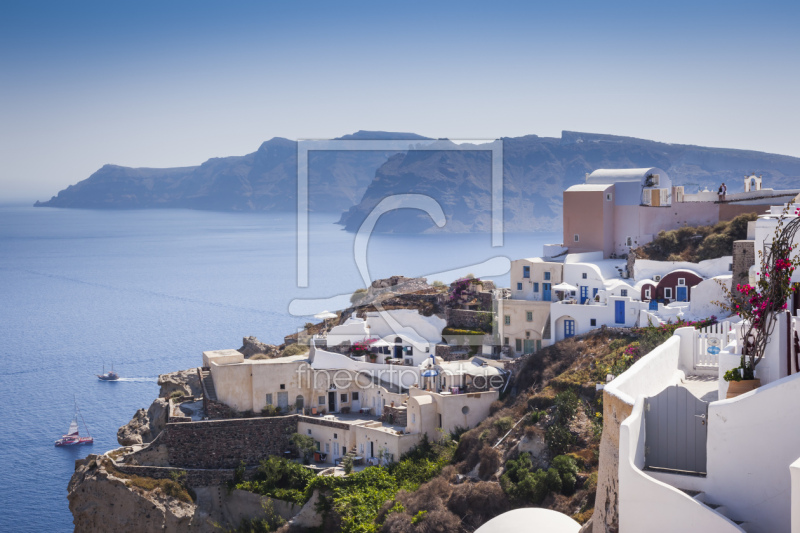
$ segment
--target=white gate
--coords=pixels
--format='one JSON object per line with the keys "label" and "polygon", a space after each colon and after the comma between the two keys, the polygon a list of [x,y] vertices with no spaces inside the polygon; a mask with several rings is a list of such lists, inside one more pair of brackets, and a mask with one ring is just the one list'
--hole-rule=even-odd
{"label": "white gate", "polygon": [[727,321],[717,323],[697,331],[694,355],[694,369],[717,369],[719,366],[719,351],[727,345],[734,337],[733,325]]}

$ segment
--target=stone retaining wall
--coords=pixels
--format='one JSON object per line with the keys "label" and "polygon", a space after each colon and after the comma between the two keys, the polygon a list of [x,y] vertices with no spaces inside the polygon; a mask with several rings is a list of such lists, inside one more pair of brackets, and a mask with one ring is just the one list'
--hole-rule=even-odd
{"label": "stone retaining wall", "polygon": [[476,311],[461,309],[452,309],[448,308],[446,312],[446,318],[448,327],[457,329],[478,330],[482,331],[487,326],[491,327],[491,321],[487,321],[486,316],[491,316],[491,311]]}
{"label": "stone retaining wall", "polygon": [[179,468],[216,469],[235,468],[242,460],[248,465],[256,465],[261,460],[273,455],[282,456],[286,450],[291,449],[290,436],[297,431],[298,416],[294,415],[279,417],[239,419],[168,424],[157,440],[167,448],[168,465]]}

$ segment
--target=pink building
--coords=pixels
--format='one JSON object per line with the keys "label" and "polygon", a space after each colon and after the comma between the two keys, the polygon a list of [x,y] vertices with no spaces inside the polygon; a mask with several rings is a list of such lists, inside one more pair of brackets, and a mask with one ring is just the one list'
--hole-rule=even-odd
{"label": "pink building", "polygon": [[572,253],[602,251],[606,258],[627,254],[629,250],[650,242],[662,230],[676,229],[683,226],[713,225],[722,220],[729,220],[741,214],[753,212],[761,213],[777,202],[788,201],[800,193],[800,189],[781,191],[761,188],[760,180],[757,189],[728,195],[726,201],[720,202],[716,194],[708,191],[695,194],[684,194],[683,186],[673,186],[671,179],[662,169],[653,167],[633,169],[599,169],[587,175],[585,184],[574,185],[565,191],[563,197],[563,244]]}

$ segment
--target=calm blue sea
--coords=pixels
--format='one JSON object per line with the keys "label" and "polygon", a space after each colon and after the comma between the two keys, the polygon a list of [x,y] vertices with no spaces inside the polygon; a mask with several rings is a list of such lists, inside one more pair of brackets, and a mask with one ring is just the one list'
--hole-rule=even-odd
{"label": "calm blue sea", "polygon": [[[140,407],[147,407],[158,392],[157,374],[198,366],[202,350],[240,347],[242,336],[255,335],[264,341],[277,344],[309,319],[288,315],[288,302],[294,298],[329,297],[361,287],[353,256],[353,236],[334,224],[335,216],[312,216],[310,226],[310,281],[308,289],[296,288],[295,217],[290,215],[216,213],[178,210],[126,211],[94,211],[0,206],[0,490],[3,531],[69,531],[73,528],[65,492],[76,459],[116,448],[116,432]],[[396,274],[425,275],[468,266],[500,255],[514,258],[540,255],[542,243],[561,241],[557,234],[506,234],[503,248],[492,248],[489,234],[435,235],[384,235],[371,238],[368,257],[372,278]],[[52,443],[68,428],[75,396],[96,443],[91,447],[55,448]],[[125,380],[115,383],[100,382],[94,375],[112,363]],[[508,286],[507,274],[498,280]]]}

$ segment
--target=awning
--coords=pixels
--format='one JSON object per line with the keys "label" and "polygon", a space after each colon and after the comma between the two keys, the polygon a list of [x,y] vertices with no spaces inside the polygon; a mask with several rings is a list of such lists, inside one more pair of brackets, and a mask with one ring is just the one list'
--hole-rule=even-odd
{"label": "awning", "polygon": [[552,289],[556,291],[576,291],[579,289],[578,288],[574,286],[563,282],[553,286]]}

